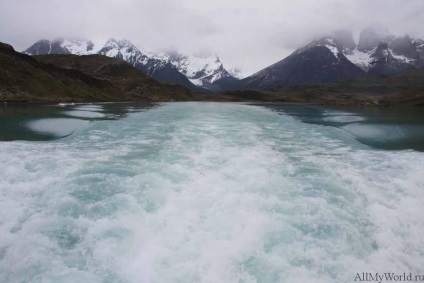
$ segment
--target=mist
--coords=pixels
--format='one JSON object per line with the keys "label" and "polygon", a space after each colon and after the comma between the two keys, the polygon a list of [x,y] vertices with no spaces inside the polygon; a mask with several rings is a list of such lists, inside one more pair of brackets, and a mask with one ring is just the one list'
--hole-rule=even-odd
{"label": "mist", "polygon": [[53,39],[58,37],[81,38],[89,39],[98,44],[103,44],[110,36],[119,39],[125,38],[131,41],[137,46],[157,49],[178,51],[184,53],[217,53],[226,68],[239,68],[246,74],[251,74],[283,58],[301,46],[336,29],[347,29],[352,31],[357,39],[360,31],[367,26],[376,25],[383,26],[395,35],[408,34],[412,37],[423,37],[422,25],[424,21],[424,0],[376,0],[372,1],[358,0],[302,0],[292,1],[270,0],[255,1],[251,0],[240,1],[232,0],[199,1],[195,0],[140,0],[96,0],[88,1],[78,0],[68,1],[46,0],[37,1],[21,0],[0,0],[0,41],[13,45],[17,51],[22,51],[40,39]]}

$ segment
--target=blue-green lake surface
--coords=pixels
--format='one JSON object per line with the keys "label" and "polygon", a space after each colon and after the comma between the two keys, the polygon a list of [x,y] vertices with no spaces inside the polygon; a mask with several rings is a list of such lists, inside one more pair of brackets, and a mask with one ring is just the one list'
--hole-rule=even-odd
{"label": "blue-green lake surface", "polygon": [[424,110],[417,108],[400,109],[340,108],[282,104],[255,105],[232,103],[192,103],[137,104],[87,104],[42,106],[36,105],[5,105],[0,108],[0,282],[302,282],[354,282],[358,272],[386,272],[424,274]]}

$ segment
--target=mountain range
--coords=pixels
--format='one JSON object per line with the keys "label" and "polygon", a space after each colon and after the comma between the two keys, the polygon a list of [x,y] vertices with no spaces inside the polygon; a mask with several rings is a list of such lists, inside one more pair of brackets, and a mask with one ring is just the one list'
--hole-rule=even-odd
{"label": "mountain range", "polygon": [[242,78],[236,73],[226,69],[217,55],[188,55],[175,52],[169,53],[142,48],[138,48],[128,40],[121,40],[109,39],[104,46],[96,46],[90,41],[82,40],[57,39],[52,41],[40,40],[23,52],[29,55],[54,54],[73,54],[78,55],[97,54],[124,60],[147,75],[158,80],[179,84],[186,87],[195,92],[201,92],[205,90],[216,92],[239,89],[266,89],[325,83],[357,78],[389,76],[406,70],[424,67],[424,40],[411,38],[407,35],[398,37],[383,29],[365,28],[360,34],[358,42],[355,41],[351,32],[340,30],[313,41],[297,50],[282,60],[246,78]]}
{"label": "mountain range", "polygon": [[97,54],[87,55],[75,55],[71,54],[55,55],[54,54],[29,56],[15,51],[10,45],[0,43],[0,101],[9,102],[72,102],[127,101],[188,101],[192,100],[209,101],[254,101],[349,105],[396,106],[424,106],[424,68],[420,68],[403,71],[395,75],[383,76],[369,76],[323,84],[322,83],[270,89],[266,90],[240,90],[217,93],[192,93],[186,88],[178,85],[158,81],[148,77],[142,72],[121,59],[113,58]]}
{"label": "mountain range", "polygon": [[336,31],[297,50],[284,59],[242,80],[233,86],[233,88],[268,89],[280,87],[288,87],[298,85],[325,83],[354,78],[392,75],[408,69],[420,68],[424,67],[424,41],[420,39],[413,39],[406,35],[402,37],[396,37],[385,30],[378,30],[371,28],[366,28],[360,34],[358,43],[355,42],[351,33],[347,31]]}
{"label": "mountain range", "polygon": [[83,55],[97,54],[119,59],[123,60],[141,71],[147,75],[157,80],[179,84],[188,88],[194,91],[202,91],[202,89],[218,91],[222,89],[219,87],[221,80],[238,80],[237,75],[229,72],[226,70],[217,55],[197,56],[174,53],[169,54],[164,52],[138,48],[127,39],[117,40],[111,37],[102,47],[95,47],[91,41],[59,38],[52,41],[46,40],[39,40],[23,52],[28,55],[68,54]]}

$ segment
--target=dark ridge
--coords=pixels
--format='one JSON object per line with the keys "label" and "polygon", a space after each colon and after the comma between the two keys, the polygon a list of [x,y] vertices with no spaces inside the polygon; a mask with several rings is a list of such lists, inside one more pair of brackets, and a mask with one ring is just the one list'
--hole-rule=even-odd
{"label": "dark ridge", "polygon": [[52,101],[82,102],[101,101],[176,101],[193,100],[192,95],[188,89],[174,84],[162,83],[147,77],[142,73],[125,62],[116,59],[98,55],[89,56],[61,55],[30,56],[16,52],[9,44],[0,43],[0,101]]}

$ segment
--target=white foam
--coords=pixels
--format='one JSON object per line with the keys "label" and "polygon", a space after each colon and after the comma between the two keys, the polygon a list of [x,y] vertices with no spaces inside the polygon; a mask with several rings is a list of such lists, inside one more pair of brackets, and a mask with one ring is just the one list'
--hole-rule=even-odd
{"label": "white foam", "polygon": [[254,106],[230,104],[185,104],[170,104],[145,112],[133,114],[123,120],[95,122],[68,138],[49,143],[9,142],[0,144],[0,282],[40,281],[45,282],[95,282],[114,281],[137,282],[353,282],[357,272],[422,272],[424,245],[421,235],[424,231],[424,220],[422,216],[424,155],[413,151],[384,152],[363,147],[339,129],[302,123],[292,118]]}

